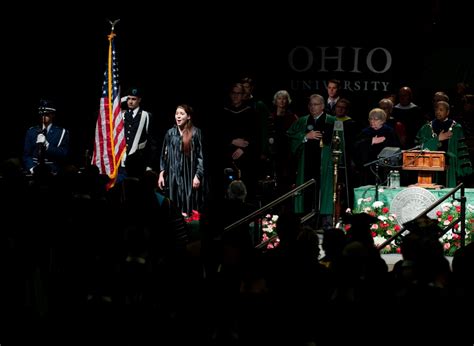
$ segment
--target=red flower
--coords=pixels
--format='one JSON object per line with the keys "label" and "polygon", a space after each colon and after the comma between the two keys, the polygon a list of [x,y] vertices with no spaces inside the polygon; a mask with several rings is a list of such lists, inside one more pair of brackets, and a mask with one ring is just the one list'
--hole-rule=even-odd
{"label": "red flower", "polygon": [[192,214],[188,216],[186,213],[183,213],[184,218],[186,223],[189,223],[193,221],[199,221],[200,219],[200,213],[198,211],[194,210],[192,210]]}
{"label": "red flower", "polygon": [[192,215],[191,217],[193,221],[199,221],[200,219],[200,213],[198,211],[194,210],[192,210]]}
{"label": "red flower", "polygon": [[385,207],[383,207],[382,211],[385,215],[386,214],[389,212],[389,208]]}

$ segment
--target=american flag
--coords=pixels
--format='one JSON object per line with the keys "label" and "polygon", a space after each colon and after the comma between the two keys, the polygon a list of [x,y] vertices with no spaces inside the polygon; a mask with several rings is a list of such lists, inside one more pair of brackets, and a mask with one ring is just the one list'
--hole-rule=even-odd
{"label": "american flag", "polygon": [[110,188],[114,185],[117,177],[118,169],[126,148],[123,117],[120,104],[120,92],[118,68],[114,41],[115,35],[113,31],[108,36],[109,43],[107,67],[104,76],[104,80],[100,102],[100,107],[96,125],[94,149],[92,164],[98,166],[101,174],[106,174],[111,178],[107,187]]}

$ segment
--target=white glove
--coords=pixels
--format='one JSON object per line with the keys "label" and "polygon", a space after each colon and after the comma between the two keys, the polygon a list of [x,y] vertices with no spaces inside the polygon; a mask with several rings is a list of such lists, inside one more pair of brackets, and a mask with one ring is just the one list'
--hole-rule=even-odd
{"label": "white glove", "polygon": [[44,143],[46,142],[46,138],[44,134],[43,133],[39,133],[37,136],[36,144],[37,143]]}
{"label": "white glove", "polygon": [[46,139],[45,135],[43,133],[39,133],[37,137],[36,143],[39,144],[37,143],[44,144],[46,148],[47,150],[49,146],[49,142]]}

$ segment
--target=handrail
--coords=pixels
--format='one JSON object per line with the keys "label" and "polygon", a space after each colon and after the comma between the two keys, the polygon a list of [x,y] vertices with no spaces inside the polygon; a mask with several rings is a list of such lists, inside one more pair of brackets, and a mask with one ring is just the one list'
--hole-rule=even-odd
{"label": "handrail", "polygon": [[[460,183],[443,197],[438,200],[431,205],[421,213],[414,218],[413,220],[426,215],[435,208],[447,199],[453,194],[454,199],[461,201],[461,208],[460,217],[449,224],[442,232],[441,237],[448,230],[454,226],[457,222],[461,221],[461,248],[465,245],[465,205],[466,199],[464,191],[464,184]],[[389,244],[394,240],[402,235],[405,231],[407,229],[405,225],[410,222],[410,221],[403,224],[402,228],[396,233],[381,244],[377,248],[379,251]],[[455,198],[455,193],[459,190],[461,190],[461,194],[460,198]]]}
{"label": "handrail", "polygon": [[[271,202],[257,210],[235,222],[229,225],[224,228],[224,233],[229,231],[253,219],[267,210],[282,202],[290,197],[292,197],[297,193],[316,183],[315,179],[311,179],[300,185],[292,190],[277,198]],[[315,212],[311,212],[309,215]]]}

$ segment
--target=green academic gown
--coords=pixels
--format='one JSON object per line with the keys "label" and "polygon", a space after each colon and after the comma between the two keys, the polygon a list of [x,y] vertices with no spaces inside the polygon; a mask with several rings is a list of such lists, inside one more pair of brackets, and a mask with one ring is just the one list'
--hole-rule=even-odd
{"label": "green academic gown", "polygon": [[[448,141],[448,149],[446,153],[447,162],[446,181],[446,187],[456,187],[458,178],[472,174],[472,164],[470,161],[468,149],[466,144],[463,129],[459,123],[454,123],[452,127],[453,136]],[[421,127],[417,134],[417,142],[422,144],[424,149],[435,151],[440,150],[441,144],[437,136],[433,131],[431,121]]]}
{"label": "green academic gown", "polygon": [[[321,150],[321,165],[320,169],[321,173],[321,189],[320,193],[321,197],[320,204],[320,214],[333,214],[333,166],[331,146],[329,145],[325,145]],[[307,123],[309,115],[301,117],[288,129],[287,133],[289,137],[291,152],[296,157],[297,163],[297,172],[296,183],[298,186],[304,184],[305,152],[305,146],[303,141],[307,131]],[[304,212],[303,199],[303,195],[301,194],[295,198],[295,212],[300,213]],[[326,113],[326,124],[334,124],[336,118],[333,116]]]}

